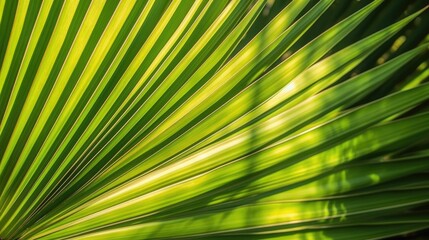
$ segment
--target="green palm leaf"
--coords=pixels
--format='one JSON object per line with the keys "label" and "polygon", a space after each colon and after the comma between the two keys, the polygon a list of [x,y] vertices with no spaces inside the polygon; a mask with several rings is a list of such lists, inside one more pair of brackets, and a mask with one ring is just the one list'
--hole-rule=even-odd
{"label": "green palm leaf", "polygon": [[428,29],[427,1],[274,1],[204,0],[186,1],[150,0],[146,1],[116,0],[71,1],[37,0],[25,1],[3,0],[0,4],[0,238],[5,239],[378,239],[429,228],[429,214],[423,210],[429,199],[427,172],[429,168],[429,136]]}

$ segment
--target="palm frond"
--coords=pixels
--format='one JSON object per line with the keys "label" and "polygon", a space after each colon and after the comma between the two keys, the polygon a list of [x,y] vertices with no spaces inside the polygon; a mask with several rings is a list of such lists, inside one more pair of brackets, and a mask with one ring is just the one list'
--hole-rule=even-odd
{"label": "palm frond", "polygon": [[0,239],[278,239],[378,239],[426,229],[429,225],[429,214],[422,210],[429,200],[428,172],[429,168],[429,82],[429,46],[427,1],[262,1],[218,0],[173,1],[163,0],[133,1],[3,0],[0,6]]}

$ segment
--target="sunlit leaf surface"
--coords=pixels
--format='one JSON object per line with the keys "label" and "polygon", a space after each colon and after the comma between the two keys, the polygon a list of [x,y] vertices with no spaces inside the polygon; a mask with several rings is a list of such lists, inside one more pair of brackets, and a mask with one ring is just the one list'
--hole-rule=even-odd
{"label": "sunlit leaf surface", "polygon": [[429,213],[425,209],[429,201],[429,67],[429,17],[426,0],[411,1],[257,0],[138,0],[0,0],[0,239],[352,239],[377,239],[414,232],[429,227]]}

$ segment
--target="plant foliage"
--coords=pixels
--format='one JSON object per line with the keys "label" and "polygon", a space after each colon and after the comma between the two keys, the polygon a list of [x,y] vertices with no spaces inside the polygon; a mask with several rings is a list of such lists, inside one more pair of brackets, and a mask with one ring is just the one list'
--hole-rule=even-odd
{"label": "plant foliage", "polygon": [[429,200],[429,128],[428,37],[429,15],[426,9],[427,1],[337,1],[187,0],[96,0],[90,1],[18,0],[0,0],[0,239],[7,239],[288,239],[376,239],[415,231],[429,227],[429,213],[423,209]]}

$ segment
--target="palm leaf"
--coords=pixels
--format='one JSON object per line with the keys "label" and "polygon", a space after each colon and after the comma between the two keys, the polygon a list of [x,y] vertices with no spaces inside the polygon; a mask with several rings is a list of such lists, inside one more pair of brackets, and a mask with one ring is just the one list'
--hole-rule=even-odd
{"label": "palm leaf", "polygon": [[429,225],[429,215],[421,210],[428,203],[429,129],[428,37],[426,1],[251,1],[169,1],[165,0],[131,1],[66,1],[40,0],[24,1],[4,0],[0,5],[0,239],[188,239],[378,239],[426,229]]}

